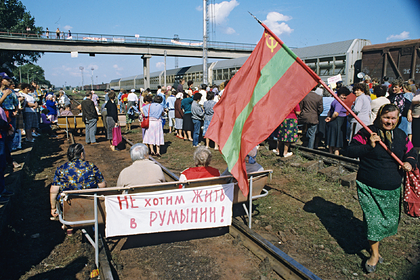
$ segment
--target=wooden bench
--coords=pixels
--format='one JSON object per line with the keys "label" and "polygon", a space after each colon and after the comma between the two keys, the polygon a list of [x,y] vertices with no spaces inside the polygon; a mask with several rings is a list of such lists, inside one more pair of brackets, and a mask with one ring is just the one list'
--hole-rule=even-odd
{"label": "wooden bench", "polygon": [[[98,197],[98,223],[103,224],[106,218],[105,201],[105,196],[111,195],[132,194],[147,192],[151,192],[167,190],[178,190],[181,184],[188,188],[194,188],[204,186],[223,184],[230,183],[234,178],[231,176],[220,176],[211,178],[188,180],[184,182],[173,181],[157,184],[153,184],[121,188],[113,187],[97,189],[91,189],[68,191],[62,193],[65,197],[63,205],[57,204],[57,208],[60,214],[60,221],[65,224],[75,227],[83,227],[94,223],[90,222],[94,219],[94,199],[93,195],[96,193]],[[254,172],[247,175],[250,183],[252,178],[252,199],[255,199],[268,193],[264,188],[270,175],[273,170],[264,170],[266,171]],[[233,204],[242,203],[249,201],[249,197],[244,197],[237,184],[235,184],[233,202]],[[168,173],[163,169],[167,180],[174,180],[172,172]],[[84,224],[83,221],[91,221]],[[259,194],[264,191],[263,195]]]}
{"label": "wooden bench", "polygon": [[[67,138],[70,130],[81,129],[81,130],[86,128],[86,126],[81,115],[76,115],[78,116],[58,116],[57,119],[58,120],[57,125],[61,128],[65,130],[67,134]],[[126,124],[126,115],[122,114],[119,114],[118,117],[120,126],[125,128]],[[104,124],[101,115],[98,115],[97,128],[104,128]]]}

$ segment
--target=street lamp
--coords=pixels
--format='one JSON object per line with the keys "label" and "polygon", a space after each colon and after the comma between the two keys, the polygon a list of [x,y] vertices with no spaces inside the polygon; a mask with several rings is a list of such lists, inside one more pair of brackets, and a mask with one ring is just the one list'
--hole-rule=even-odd
{"label": "street lamp", "polygon": [[81,90],[83,90],[84,79],[83,74],[84,67],[82,66],[79,67],[79,68],[81,71],[82,82],[81,86]]}
{"label": "street lamp", "polygon": [[28,69],[27,76],[27,83],[30,84],[29,75],[30,70],[31,70],[34,68],[32,67]]}
{"label": "street lamp", "polygon": [[94,68],[92,66],[91,71],[91,89],[93,92],[93,72]]}
{"label": "street lamp", "polygon": [[36,81],[36,74],[40,73],[38,71],[34,73],[33,73],[31,81],[37,82]]}

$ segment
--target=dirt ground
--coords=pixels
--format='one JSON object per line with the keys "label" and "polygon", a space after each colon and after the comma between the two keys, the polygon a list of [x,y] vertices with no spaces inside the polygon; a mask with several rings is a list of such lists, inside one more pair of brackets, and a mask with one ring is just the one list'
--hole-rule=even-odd
{"label": "dirt ground", "polygon": [[[242,247],[233,245],[233,239],[227,232],[226,228],[221,229],[214,229],[172,233],[161,233],[121,238],[113,238],[107,240],[114,266],[120,279],[260,279],[262,273],[269,275],[272,280],[277,278],[273,273],[261,272],[258,265],[262,262],[250,252]],[[96,138],[101,145],[86,145],[85,148],[88,160],[95,163],[104,175],[109,186],[115,186],[119,174],[123,168],[129,166],[132,162],[129,156],[129,145],[122,144],[118,147],[121,151],[111,151],[108,142],[102,133]],[[74,141],[83,143],[84,137],[76,136]]]}
{"label": "dirt ground", "polygon": [[[56,167],[65,162],[68,143],[65,138],[65,134],[61,133],[58,138],[50,138],[44,134],[34,142],[29,164],[25,167],[25,174],[22,179],[22,183],[19,191],[15,190],[15,195],[13,199],[14,204],[9,223],[0,240],[0,279],[89,279],[90,271],[94,270],[94,262],[92,258],[94,252],[91,246],[84,241],[80,233],[67,238],[58,221],[50,221],[49,188],[52,181]],[[30,144],[22,142],[23,150]]]}
{"label": "dirt ground", "polygon": [[[420,221],[403,215],[398,234],[381,242],[381,251],[386,263],[378,267],[377,273],[366,275],[361,267],[368,254],[365,249],[366,244],[363,237],[362,217],[355,190],[340,186],[337,182],[331,182],[317,174],[307,174],[280,161],[263,145],[259,150],[257,161],[267,169],[274,169],[273,180],[267,185],[270,195],[254,202],[253,229],[323,279],[419,279],[419,230]],[[26,174],[22,180],[21,192],[13,198],[19,202],[0,240],[0,279],[87,279],[94,268],[92,247],[85,239],[79,230],[71,237],[65,235],[58,222],[49,220],[49,189],[56,167],[65,162],[68,143],[64,133],[59,133],[57,138],[41,137],[35,144]],[[121,279],[260,279],[266,277],[276,279],[275,275],[268,274],[261,269],[259,260],[242,247],[234,245],[234,253],[227,249],[236,242],[222,231],[217,233],[193,232],[189,242],[182,236],[170,240],[167,235],[107,240],[114,266]],[[131,163],[128,153],[129,146],[123,147],[124,151],[112,152],[104,135],[100,133],[97,138],[101,145],[86,145],[87,160],[94,162],[104,175],[109,186],[115,185],[120,171]],[[178,175],[182,170],[193,165],[191,142],[180,140],[173,135],[165,134],[165,145],[162,149],[162,158],[157,160]],[[222,171],[227,167],[219,152],[214,151],[211,165]],[[124,135],[135,143],[141,141],[140,128],[135,124],[132,131]],[[167,253],[173,257],[162,261],[161,256]],[[137,267],[142,268],[142,273],[132,276]],[[77,141],[83,143],[83,137],[76,137]],[[149,246],[144,245],[149,238]],[[228,269],[226,263],[233,264]],[[156,267],[160,273],[156,275]]]}
{"label": "dirt ground", "polygon": [[[22,191],[15,196],[24,207],[17,209],[12,218],[0,241],[1,250],[0,259],[0,279],[88,279],[94,267],[94,249],[78,229],[73,236],[66,236],[59,222],[49,220],[49,190],[56,167],[67,161],[66,153],[69,143],[62,131],[57,138],[41,137],[35,144],[22,186]],[[279,279],[276,275],[259,267],[261,261],[234,240],[228,233],[227,228],[207,230],[200,230],[174,234],[164,233],[123,238],[116,238],[107,240],[114,267],[120,279],[260,279],[262,274],[272,279]],[[100,145],[85,145],[85,149],[87,160],[95,163],[104,175],[108,186],[114,186],[121,170],[131,164],[128,151],[130,146],[122,146],[120,151],[112,152],[103,133],[96,136]],[[75,142],[84,143],[84,136],[75,136]]]}

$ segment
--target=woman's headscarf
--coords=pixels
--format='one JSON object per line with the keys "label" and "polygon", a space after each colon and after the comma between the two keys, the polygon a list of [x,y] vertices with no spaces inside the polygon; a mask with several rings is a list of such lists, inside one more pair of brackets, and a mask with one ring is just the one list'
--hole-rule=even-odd
{"label": "woman's headscarf", "polygon": [[[382,141],[390,148],[391,148],[392,142],[392,131],[399,125],[400,115],[399,113],[400,111],[397,105],[393,104],[383,104],[378,111],[377,116],[374,122],[374,124],[379,130],[379,135]],[[397,118],[397,120],[391,130],[384,130],[382,126],[381,120],[381,116],[389,112],[393,112],[394,111],[398,111]],[[396,110],[391,110],[389,109],[393,108]],[[385,107],[387,109],[384,111]]]}

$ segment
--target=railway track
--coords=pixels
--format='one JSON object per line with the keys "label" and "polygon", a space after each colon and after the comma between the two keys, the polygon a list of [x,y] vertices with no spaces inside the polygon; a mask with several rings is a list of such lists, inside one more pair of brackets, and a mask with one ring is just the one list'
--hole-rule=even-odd
{"label": "railway track", "polygon": [[[239,242],[247,248],[271,269],[283,279],[321,279],[280,250],[274,245],[246,227],[243,222],[234,218],[232,224],[229,229],[229,233]],[[355,184],[355,178],[358,165],[358,160],[353,159],[341,156],[336,156],[320,150],[315,150],[295,145],[293,147],[295,156],[287,158],[278,158],[279,164],[286,164],[303,170],[309,172],[318,172],[323,174],[332,180],[339,180],[344,185],[350,185]],[[102,256],[101,267],[110,272],[110,261]],[[134,145],[131,141],[123,137],[125,141],[128,145]],[[102,244],[107,244],[103,240]],[[105,251],[109,249],[105,248]]]}
{"label": "railway track", "polygon": [[[317,172],[323,174],[331,180],[339,181],[344,185],[351,186],[355,185],[356,174],[358,167],[358,160],[353,159],[341,156],[336,156],[321,150],[315,150],[296,145],[293,146],[295,156],[287,158],[278,158],[277,160],[280,165],[284,164],[301,169],[308,172]],[[285,279],[319,279],[318,277],[305,268],[281,251],[275,246],[254,232],[249,230],[238,220],[234,220],[229,230],[231,235],[240,242],[262,260],[269,263],[269,267],[273,269],[279,276]],[[124,137],[126,143],[130,145],[135,144]]]}
{"label": "railway track", "polygon": [[[235,239],[235,243],[240,244],[250,250],[254,255],[260,259],[265,268],[274,271],[277,275],[283,279],[297,280],[298,279],[320,279],[320,278],[268,241],[250,229],[238,218],[233,218],[232,224],[229,228],[229,234]],[[113,268],[113,260],[110,258],[111,254],[106,241],[100,233],[99,267],[100,279],[108,279],[106,280],[116,279],[112,271],[116,271]],[[135,144],[123,136],[124,141],[131,146]],[[75,139],[72,133],[70,135],[71,142],[74,143]],[[149,156],[150,159],[157,162],[153,157]],[[176,179],[178,177],[172,173],[172,174]],[[166,172],[170,172],[168,169]]]}
{"label": "railway track", "polygon": [[286,158],[278,157],[277,162],[278,165],[288,165],[296,168],[300,168],[303,172],[323,174],[329,181],[339,181],[343,186],[354,187],[356,186],[356,178],[359,161],[356,159],[350,158],[343,156],[338,156],[321,150],[311,149],[297,145],[292,145],[292,149],[295,155]]}

